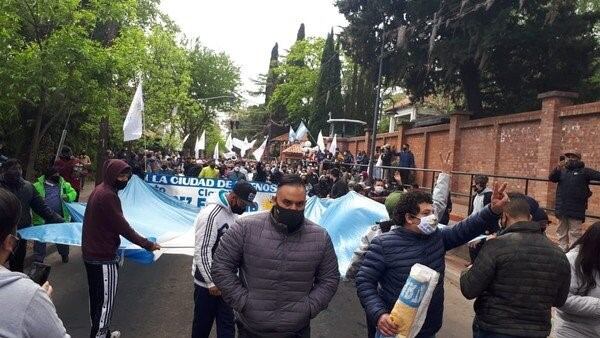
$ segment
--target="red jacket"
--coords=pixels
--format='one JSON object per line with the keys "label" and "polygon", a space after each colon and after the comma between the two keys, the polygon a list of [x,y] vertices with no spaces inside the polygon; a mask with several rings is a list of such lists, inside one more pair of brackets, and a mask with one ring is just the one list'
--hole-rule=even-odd
{"label": "red jacket", "polygon": [[149,249],[152,243],[140,235],[132,228],[124,217],[122,210],[121,203],[115,185],[118,175],[126,169],[130,168],[124,161],[118,160],[108,160],[104,165],[104,172],[103,182],[94,189],[89,198],[84,217],[83,224],[82,247],[83,257],[85,261],[97,261],[101,262],[112,261],[116,259],[121,236],[145,249]]}
{"label": "red jacket", "polygon": [[54,164],[60,175],[62,177],[77,191],[79,192],[81,188],[81,181],[75,170],[75,166],[77,165],[79,161],[75,159],[64,160],[63,158],[60,158],[55,161],[55,164]]}

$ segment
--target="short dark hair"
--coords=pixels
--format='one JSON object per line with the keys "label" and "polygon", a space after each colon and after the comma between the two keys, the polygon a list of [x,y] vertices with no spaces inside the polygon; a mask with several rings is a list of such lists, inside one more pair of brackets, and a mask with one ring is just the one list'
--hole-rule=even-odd
{"label": "short dark hair", "polygon": [[488,176],[482,175],[476,175],[474,178],[474,184],[480,184],[484,185],[484,186],[488,184],[489,180]]}
{"label": "short dark hair", "polygon": [[335,177],[338,178],[340,177],[340,170],[336,168],[332,168],[334,169],[331,169],[330,174]]}
{"label": "short dark hair", "polygon": [[529,204],[525,195],[521,193],[511,192],[507,194],[509,198],[509,202],[507,204],[504,208],[504,213],[505,213],[512,217],[530,217],[531,215]]}
{"label": "short dark hair", "polygon": [[45,169],[43,173],[45,177],[50,177],[54,175],[59,172],[58,171],[57,168],[53,166],[49,166],[49,167]]}
{"label": "short dark hair", "polygon": [[299,175],[295,174],[287,174],[282,177],[279,182],[277,186],[279,188],[283,187],[284,186],[296,186],[300,187],[305,188],[305,185],[302,179]]}
{"label": "short dark hair", "polygon": [[3,242],[8,235],[14,232],[21,215],[21,204],[18,198],[12,193],[6,189],[0,188],[0,242]]}
{"label": "short dark hair", "polygon": [[400,198],[395,208],[394,213],[394,219],[399,226],[404,226],[405,222],[405,215],[410,214],[415,215],[419,213],[420,209],[419,204],[424,203],[433,204],[432,196],[429,193],[420,191],[414,191],[414,190],[403,194]]}
{"label": "short dark hair", "polygon": [[408,143],[406,143],[402,145],[404,146],[402,147],[410,148],[410,147]]}

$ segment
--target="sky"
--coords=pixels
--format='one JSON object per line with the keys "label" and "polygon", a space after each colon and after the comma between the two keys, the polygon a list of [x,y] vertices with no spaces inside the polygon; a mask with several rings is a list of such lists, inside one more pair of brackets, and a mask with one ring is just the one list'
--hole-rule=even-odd
{"label": "sky", "polygon": [[241,70],[242,85],[239,92],[247,99],[247,105],[262,103],[264,98],[250,96],[247,91],[257,89],[251,80],[267,72],[271,50],[275,43],[279,42],[279,52],[281,56],[294,43],[299,26],[303,22],[306,27],[306,37],[319,36],[325,38],[332,27],[337,34],[340,30],[339,26],[346,26],[346,21],[334,5],[334,0],[176,0],[162,0],[161,9],[172,18],[188,38],[199,38],[205,46],[219,52],[226,52]]}

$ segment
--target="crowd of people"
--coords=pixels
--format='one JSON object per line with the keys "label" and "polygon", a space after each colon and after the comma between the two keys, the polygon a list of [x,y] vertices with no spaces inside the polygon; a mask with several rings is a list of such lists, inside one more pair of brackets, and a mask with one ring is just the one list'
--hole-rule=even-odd
{"label": "crowd of people", "polygon": [[[368,336],[395,336],[401,330],[390,314],[414,264],[423,264],[441,274],[417,338],[435,337],[443,325],[445,252],[467,243],[471,246],[472,263],[460,277],[460,289],[466,299],[476,299],[474,306],[473,338],[547,337],[553,330],[557,337],[600,337],[600,221],[583,231],[590,180],[600,180],[600,173],[585,167],[578,153],[567,153],[550,176],[550,181],[558,183],[556,214],[560,221],[558,247],[546,236],[548,217],[533,197],[507,191],[507,186],[496,183],[488,189],[489,177],[477,176],[474,180],[473,213],[453,226],[437,227],[449,212],[451,179],[450,153],[445,159],[440,155],[443,168],[431,194],[412,185],[410,166],[390,171],[386,164],[396,156],[401,161],[414,161],[414,157],[397,153],[387,145],[380,150],[383,171],[369,175],[357,161],[363,155],[315,153],[316,161],[310,158],[295,164],[238,160],[199,160],[174,154],[121,152],[103,166],[103,180],[90,194],[83,222],[82,251],[88,281],[91,327],[90,337],[119,337],[121,332],[110,329],[119,277],[119,258],[117,254],[121,236],[149,251],[161,250],[160,245],[138,234],[125,219],[117,193],[125,188],[132,175],[150,173],[230,179],[236,181],[231,192],[213,195],[198,215],[195,224],[196,236],[192,273],[195,287],[192,337],[209,337],[216,319],[217,337],[266,337],[311,337],[310,321],[326,308],[336,292],[341,278],[331,238],[325,229],[305,218],[304,209],[308,196],[338,198],[353,190],[385,205],[390,219],[368,228],[344,277],[355,281],[358,297],[365,311]],[[52,288],[47,282],[40,287],[22,274],[26,242],[18,237],[17,230],[35,224],[68,222],[70,215],[64,204],[76,200],[81,188],[72,178],[79,161],[66,149],[33,184],[23,179],[20,162],[9,158],[0,166],[0,262],[9,262],[10,271],[0,264],[0,299],[13,309],[0,318],[0,337],[69,337],[50,299]],[[254,201],[257,192],[249,180],[277,184],[272,210],[239,218]],[[44,262],[45,245],[37,242],[34,247],[35,261]],[[58,248],[64,262],[68,262],[68,247]],[[551,320],[553,307],[557,309],[555,323]]]}

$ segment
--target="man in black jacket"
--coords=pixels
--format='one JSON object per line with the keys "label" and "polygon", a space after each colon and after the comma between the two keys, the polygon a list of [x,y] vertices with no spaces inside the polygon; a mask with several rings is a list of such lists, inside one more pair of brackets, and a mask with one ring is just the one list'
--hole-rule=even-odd
{"label": "man in black jacket", "polygon": [[[44,200],[38,193],[31,183],[22,179],[22,170],[20,162],[15,159],[8,159],[0,168],[0,186],[10,191],[17,196],[21,203],[21,216],[18,225],[18,230],[32,226],[32,221],[31,210],[42,217],[46,223],[60,223],[64,222],[63,218],[54,212],[45,204]],[[17,248],[11,257],[9,262],[11,270],[17,272],[23,272],[25,255],[26,255],[27,241],[20,238]]]}
{"label": "man in black jacket", "polygon": [[474,305],[476,315],[473,324],[474,338],[496,337],[500,338],[533,337],[548,337],[551,329],[551,307],[561,307],[567,299],[570,285],[570,266],[565,254],[544,235],[538,222],[532,222],[528,203],[524,195],[511,192],[509,202],[504,209],[501,220],[503,229],[498,236],[485,244],[471,268],[463,273],[460,280],[461,291],[467,299],[477,298]]}
{"label": "man in black jacket", "polygon": [[555,204],[556,214],[559,219],[560,223],[557,230],[559,245],[566,252],[574,242],[581,237],[582,233],[581,228],[582,224],[585,220],[585,214],[587,207],[589,198],[592,194],[589,185],[590,181],[600,181],[600,172],[585,167],[580,154],[571,152],[564,155],[559,163],[559,166],[554,169],[549,176],[549,180],[558,184],[556,194],[556,200]]}
{"label": "man in black jacket", "polygon": [[341,174],[338,168],[333,168],[330,172],[330,178],[333,182],[333,184],[330,192],[329,197],[335,199],[346,195],[349,191],[348,185],[345,179],[340,177]]}

